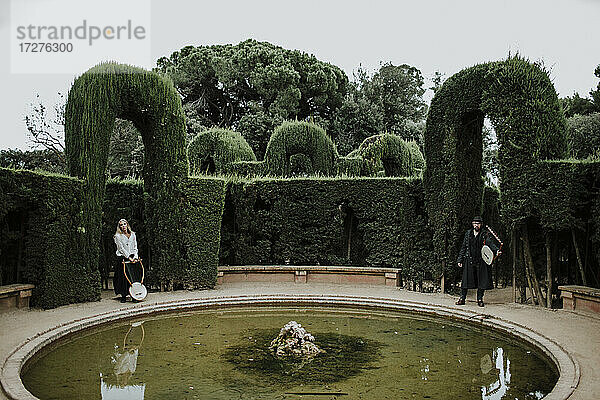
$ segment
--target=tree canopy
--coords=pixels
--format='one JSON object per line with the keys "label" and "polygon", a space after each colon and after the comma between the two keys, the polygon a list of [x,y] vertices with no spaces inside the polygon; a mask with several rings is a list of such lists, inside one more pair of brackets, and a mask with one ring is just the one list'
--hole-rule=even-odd
{"label": "tree canopy", "polygon": [[[561,101],[561,105],[567,118],[571,118],[575,115],[586,115],[597,112],[600,112],[600,81],[595,90],[593,89],[589,92],[590,98],[581,97],[578,92],[574,92],[572,96],[568,96],[560,99]],[[600,64],[595,69],[594,73],[596,77],[600,78]]]}
{"label": "tree canopy", "polygon": [[422,149],[423,142],[424,120],[427,111],[427,107],[423,97],[425,90],[423,76],[417,68],[404,64],[396,66],[388,62],[383,64],[372,76],[365,70],[360,67],[355,75],[355,81],[351,85],[349,92],[342,105],[337,111],[334,118],[332,128],[335,141],[341,154],[346,154],[357,147],[368,137],[385,132],[397,135],[406,140],[415,140]]}
{"label": "tree canopy", "polygon": [[314,56],[297,50],[290,50],[265,42],[247,40],[236,45],[187,46],[157,61],[157,70],[170,76],[182,97],[187,117],[197,119],[199,124],[207,127],[216,126],[237,129],[252,146],[259,157],[263,155],[273,128],[286,119],[305,119],[310,117],[320,122],[327,128],[335,110],[340,107],[348,89],[348,77],[340,68],[319,60]]}
{"label": "tree canopy", "polygon": [[577,159],[596,158],[600,157],[600,113],[592,113],[587,115],[575,115],[567,120],[568,127],[567,134],[567,138],[570,156]]}

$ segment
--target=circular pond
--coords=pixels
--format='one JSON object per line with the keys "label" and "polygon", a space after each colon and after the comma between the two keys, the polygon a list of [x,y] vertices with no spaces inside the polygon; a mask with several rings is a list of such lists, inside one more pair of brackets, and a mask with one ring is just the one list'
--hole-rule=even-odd
{"label": "circular pond", "polygon": [[[116,322],[68,338],[47,348],[30,360],[22,371],[22,380],[26,388],[39,399],[282,399],[424,399],[540,399],[551,391],[559,377],[554,364],[536,349],[508,335],[453,320],[408,313],[356,310],[334,310],[326,308],[270,308],[208,310],[178,314],[147,316],[143,319]],[[273,356],[267,348],[283,326],[291,320],[299,322],[315,338],[315,342],[324,352],[309,360],[281,360]]]}

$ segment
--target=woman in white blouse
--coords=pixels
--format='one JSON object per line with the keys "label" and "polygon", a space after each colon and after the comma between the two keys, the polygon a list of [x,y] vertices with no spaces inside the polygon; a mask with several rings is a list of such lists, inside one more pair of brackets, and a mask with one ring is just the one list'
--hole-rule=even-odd
{"label": "woman in white blouse", "polygon": [[[116,253],[118,257],[119,261],[116,267],[113,282],[114,289],[116,294],[121,296],[121,302],[126,302],[126,298],[129,292],[130,283],[126,278],[124,274],[123,263],[132,263],[126,265],[133,266],[138,260],[138,255],[137,242],[135,232],[133,232],[127,220],[121,219],[118,223],[116,232],[114,236],[114,240],[117,248]],[[128,272],[130,279],[132,278],[129,274],[137,272],[138,271]]]}

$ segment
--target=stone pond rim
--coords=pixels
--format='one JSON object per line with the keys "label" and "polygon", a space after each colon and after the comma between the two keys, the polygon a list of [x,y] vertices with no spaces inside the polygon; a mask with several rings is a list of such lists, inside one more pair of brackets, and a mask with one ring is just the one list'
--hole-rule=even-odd
{"label": "stone pond rim", "polygon": [[285,306],[327,307],[385,311],[426,315],[448,318],[511,335],[536,347],[553,362],[559,374],[558,380],[552,391],[543,399],[548,400],[558,400],[567,399],[573,392],[579,383],[580,371],[575,359],[554,341],[521,325],[491,316],[462,309],[418,302],[397,300],[387,298],[333,295],[261,295],[220,297],[191,300],[159,302],[147,304],[143,303],[133,308],[123,308],[75,320],[44,331],[26,340],[10,353],[2,367],[0,378],[3,390],[9,399],[28,400],[38,399],[24,387],[20,377],[22,368],[32,356],[46,346],[59,339],[86,329],[97,327],[118,320],[137,318],[154,314],[209,309],[244,307]]}

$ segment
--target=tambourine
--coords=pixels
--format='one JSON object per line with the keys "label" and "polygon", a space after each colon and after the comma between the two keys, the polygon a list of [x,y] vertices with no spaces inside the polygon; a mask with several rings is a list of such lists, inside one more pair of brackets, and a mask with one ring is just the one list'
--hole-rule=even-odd
{"label": "tambourine", "polygon": [[146,298],[147,294],[147,290],[145,286],[142,283],[138,282],[133,282],[129,289],[129,292],[132,298],[138,301],[144,300]]}
{"label": "tambourine", "polygon": [[481,250],[481,254],[482,258],[486,264],[491,265],[494,260],[494,254],[490,247],[486,245],[484,245]]}
{"label": "tambourine", "polygon": [[[484,246],[482,247],[481,254],[482,258],[486,264],[491,265],[494,261],[496,257],[495,257],[494,253],[489,246],[486,245],[484,240]],[[499,237],[490,227],[486,225],[486,227],[488,230],[494,237],[499,243],[499,247],[498,254],[502,250],[503,244]]]}

